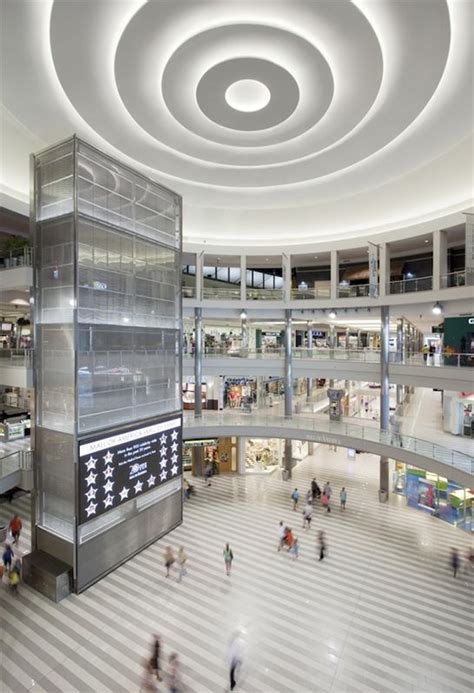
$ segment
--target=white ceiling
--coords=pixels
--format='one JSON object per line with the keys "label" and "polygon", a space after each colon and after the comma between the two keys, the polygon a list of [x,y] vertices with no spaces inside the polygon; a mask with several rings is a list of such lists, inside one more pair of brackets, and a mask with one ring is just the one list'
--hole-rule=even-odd
{"label": "white ceiling", "polygon": [[[4,203],[19,208],[28,200],[28,153],[75,133],[132,164],[184,196],[184,240],[220,252],[217,248],[240,247],[305,250],[320,243],[353,239],[362,245],[368,236],[402,228],[410,236],[412,225],[461,222],[461,211],[473,204],[473,44],[471,34],[474,4],[467,0],[355,1],[275,0],[123,0],[114,3],[109,0],[7,0],[2,4],[3,24],[2,144],[3,156],[0,184]],[[248,110],[253,94],[234,88],[241,102],[225,98],[230,85],[248,79],[266,85],[271,101],[258,110]]]}

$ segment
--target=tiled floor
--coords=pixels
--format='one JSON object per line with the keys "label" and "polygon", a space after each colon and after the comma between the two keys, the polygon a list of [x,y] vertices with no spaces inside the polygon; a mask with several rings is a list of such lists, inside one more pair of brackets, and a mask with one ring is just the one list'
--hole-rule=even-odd
{"label": "tiled floor", "polygon": [[[198,481],[197,495],[187,502],[184,524],[81,595],[74,595],[56,605],[22,585],[18,600],[0,588],[2,693],[94,691],[98,693],[139,691],[143,658],[148,652],[151,633],[158,632],[163,636],[165,655],[173,650],[179,653],[186,691],[222,693],[227,684],[226,651],[230,635],[238,628],[244,629],[247,653],[239,690],[249,693],[314,693],[321,690],[336,693],[427,693],[471,690],[473,679],[472,644],[472,575],[463,572],[454,580],[447,563],[450,545],[466,551],[470,537],[443,522],[405,506],[403,498],[393,497],[385,506],[377,503],[377,459],[364,454],[348,461],[345,451],[331,452],[324,446],[297,467],[293,483],[273,478],[215,477],[210,488]],[[336,499],[342,484],[348,489],[348,510],[342,514],[336,502],[330,516],[317,506],[311,531],[301,529],[301,515],[292,511],[289,495],[294,484],[305,490],[314,474],[321,483],[330,478]],[[164,577],[163,551],[166,544],[185,546],[189,556],[188,574],[181,584]],[[276,550],[279,519],[293,526],[301,542],[301,554],[297,562]],[[235,557],[232,577],[225,576],[222,552],[225,541],[230,541]],[[325,529],[329,550],[325,561],[317,562],[316,537],[318,529]],[[7,520],[16,506],[27,517],[28,496],[11,505],[0,505],[0,521]],[[30,538],[26,530],[22,540],[24,547]]]}

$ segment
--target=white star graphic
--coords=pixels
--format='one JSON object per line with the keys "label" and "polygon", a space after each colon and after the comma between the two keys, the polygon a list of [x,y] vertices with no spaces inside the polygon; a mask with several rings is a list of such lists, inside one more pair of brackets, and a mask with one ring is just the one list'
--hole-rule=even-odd
{"label": "white star graphic", "polygon": [[160,453],[162,457],[165,456],[166,456],[168,449],[166,446],[160,448]]}
{"label": "white star graphic", "polygon": [[176,441],[176,440],[178,436],[178,432],[177,430],[173,430],[171,434],[171,437],[172,441]]}
{"label": "white star graphic", "polygon": [[128,498],[129,491],[130,489],[126,487],[123,487],[119,494],[122,502],[125,498]]}
{"label": "white star graphic", "polygon": [[160,436],[160,441],[161,445],[165,445],[167,440],[167,435],[163,433],[161,437]]}
{"label": "white star graphic", "polygon": [[86,493],[86,497],[87,501],[91,501],[91,500],[96,498],[97,489],[94,487],[90,487]]}
{"label": "white star graphic", "polygon": [[171,474],[173,475],[177,475],[178,471],[178,469],[177,465],[173,465],[171,468]]}
{"label": "white star graphic", "polygon": [[147,480],[148,486],[149,488],[155,484],[156,477],[152,475],[150,475],[150,476]]}
{"label": "white star graphic", "polygon": [[168,460],[165,458],[160,461],[160,466],[162,470],[165,469],[168,463]]}
{"label": "white star graphic", "polygon": [[171,457],[171,460],[173,464],[176,464],[178,461],[178,456],[177,454],[173,454]]}
{"label": "white star graphic", "polygon": [[109,465],[112,461],[114,454],[115,453],[112,453],[108,450],[105,456],[103,456],[104,461],[106,465]]}
{"label": "white star graphic", "polygon": [[166,480],[167,476],[167,471],[165,470],[161,472],[160,476],[160,480],[162,481]]}
{"label": "white star graphic", "polygon": [[173,442],[171,446],[171,451],[175,453],[178,449],[178,444],[177,442]]}
{"label": "white star graphic", "polygon": [[110,493],[113,489],[114,482],[109,479],[105,485],[104,486],[104,491],[106,494]]}
{"label": "white star graphic", "polygon": [[137,482],[134,487],[135,491],[135,494],[137,494],[142,491],[143,483],[144,482],[138,481]]}
{"label": "white star graphic", "polygon": [[97,512],[96,511],[97,503],[93,503],[91,502],[85,509],[88,517],[89,517]]}
{"label": "white star graphic", "polygon": [[113,500],[114,496],[110,494],[108,494],[105,499],[104,502],[104,506],[105,508],[110,507],[113,505]]}
{"label": "white star graphic", "polygon": [[97,462],[97,459],[96,459],[91,456],[87,462],[86,461],[86,466],[88,473],[91,469],[95,469],[95,466]]}
{"label": "white star graphic", "polygon": [[89,475],[85,479],[86,482],[88,486],[96,483],[96,481],[97,473],[93,473],[92,470]]}
{"label": "white star graphic", "polygon": [[104,478],[107,479],[113,476],[113,469],[111,466],[107,466],[104,471]]}

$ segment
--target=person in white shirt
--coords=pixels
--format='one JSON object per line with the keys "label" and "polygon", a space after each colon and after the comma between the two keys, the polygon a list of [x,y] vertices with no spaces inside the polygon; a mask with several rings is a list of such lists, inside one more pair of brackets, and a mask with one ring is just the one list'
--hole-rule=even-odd
{"label": "person in white shirt", "polygon": [[279,525],[278,534],[278,551],[280,551],[284,544],[286,531],[285,528],[283,521],[280,521]]}

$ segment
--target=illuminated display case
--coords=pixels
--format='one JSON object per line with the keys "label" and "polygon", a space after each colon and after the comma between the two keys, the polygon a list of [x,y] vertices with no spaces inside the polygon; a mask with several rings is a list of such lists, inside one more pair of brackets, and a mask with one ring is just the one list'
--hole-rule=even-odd
{"label": "illuminated display case", "polygon": [[[35,546],[74,567],[74,583],[77,591],[181,521],[181,442],[179,446],[179,472],[166,482],[176,490],[171,498],[149,488],[150,497],[156,497],[156,508],[143,500],[147,494],[115,502],[103,509],[99,500],[101,522],[90,516],[95,532],[87,530],[81,499],[84,460],[78,451],[84,439],[116,437],[181,416],[181,291],[181,197],[95,149],[75,136],[32,157],[33,192],[31,213],[35,250],[36,435],[36,517]],[[103,551],[116,526],[120,527],[122,549]],[[151,516],[166,505],[166,522],[145,520],[144,512]],[[91,561],[92,546],[97,570],[83,570],[86,560]],[[159,450],[153,451],[157,459],[149,460],[152,477],[159,463]],[[128,528],[137,535],[128,538]],[[145,529],[137,534],[138,523]]]}

